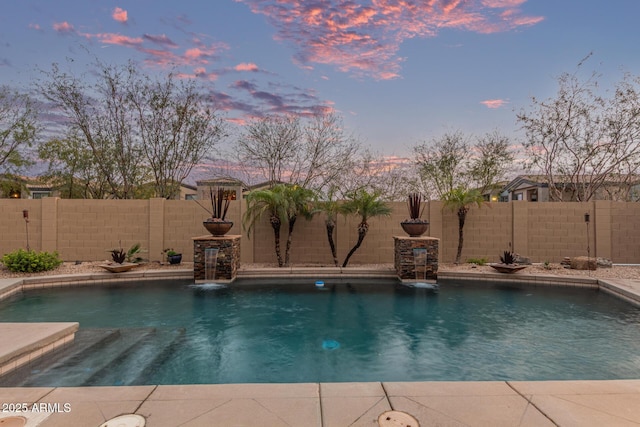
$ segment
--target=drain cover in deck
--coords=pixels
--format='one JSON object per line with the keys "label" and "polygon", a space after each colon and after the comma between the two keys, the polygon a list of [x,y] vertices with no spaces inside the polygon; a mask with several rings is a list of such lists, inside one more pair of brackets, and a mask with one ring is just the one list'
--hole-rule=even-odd
{"label": "drain cover in deck", "polygon": [[111,419],[100,425],[100,427],[144,427],[146,423],[145,418],[139,415],[135,414],[126,414]]}
{"label": "drain cover in deck", "polygon": [[419,427],[419,423],[414,417],[407,413],[398,411],[387,411],[378,416],[378,423],[380,427]]}

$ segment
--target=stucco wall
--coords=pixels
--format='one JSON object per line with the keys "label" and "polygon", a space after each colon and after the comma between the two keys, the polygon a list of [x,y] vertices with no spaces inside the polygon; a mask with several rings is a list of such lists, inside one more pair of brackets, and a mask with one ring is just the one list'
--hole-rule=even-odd
{"label": "stucco wall", "polygon": [[[151,261],[160,261],[164,247],[183,252],[184,261],[193,261],[193,238],[207,233],[201,224],[208,214],[193,201],[156,199],[146,200],[73,200],[46,198],[41,200],[20,200],[0,199],[0,255],[26,246],[26,229],[22,213],[24,209],[29,211],[29,244],[32,249],[52,251],[57,250],[65,261],[84,261],[109,259],[108,250],[117,246],[120,240],[125,248],[140,241]],[[486,258],[495,262],[503,250],[512,250],[530,258],[535,262],[559,262],[564,256],[587,255],[587,228],[583,218],[586,212],[590,212],[589,245],[591,256],[604,256],[618,263],[640,263],[640,203],[598,201],[587,203],[544,203],[522,202],[494,203],[470,209],[465,225],[463,261],[469,258]],[[350,264],[393,263],[393,235],[404,235],[399,223],[407,217],[405,203],[394,203],[391,217],[369,219],[370,230],[361,247],[351,259]],[[242,226],[242,216],[246,208],[243,201],[232,201],[228,216],[235,224],[229,234],[241,235],[241,262],[275,263],[273,232],[266,215],[258,222],[248,237]],[[331,265],[332,261],[322,216],[309,221],[298,219],[292,241],[291,262]],[[431,224],[427,234],[440,239],[440,262],[452,262],[455,258],[458,240],[458,217],[454,211],[444,208],[441,202],[430,202],[423,215]],[[358,217],[340,217],[337,222],[336,244],[340,264],[357,240]],[[284,256],[288,227],[284,223],[281,232],[281,247]]]}

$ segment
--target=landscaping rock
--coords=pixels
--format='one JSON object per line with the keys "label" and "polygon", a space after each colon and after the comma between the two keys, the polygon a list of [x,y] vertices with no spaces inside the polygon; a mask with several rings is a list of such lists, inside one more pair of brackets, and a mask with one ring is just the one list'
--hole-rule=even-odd
{"label": "landscaping rock", "polygon": [[575,257],[571,258],[571,268],[577,270],[597,270],[597,262],[596,258],[588,257],[580,256],[582,257]]}
{"label": "landscaping rock", "polygon": [[612,268],[613,266],[612,261],[606,258],[598,257],[597,260],[597,267],[602,268]]}
{"label": "landscaping rock", "polygon": [[532,265],[530,258],[522,256],[516,253],[516,254],[513,255],[515,256],[514,263],[522,265]]}

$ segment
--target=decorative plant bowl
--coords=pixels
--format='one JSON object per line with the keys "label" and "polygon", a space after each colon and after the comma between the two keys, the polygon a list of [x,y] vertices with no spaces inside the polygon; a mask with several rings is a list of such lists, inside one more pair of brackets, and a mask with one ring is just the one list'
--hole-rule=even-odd
{"label": "decorative plant bowl", "polygon": [[204,227],[214,236],[223,236],[231,229],[233,225],[233,221],[213,221],[209,220],[203,222]]}
{"label": "decorative plant bowl", "polygon": [[428,230],[429,222],[425,220],[423,221],[416,221],[408,220],[400,223],[404,231],[411,237],[419,237],[424,234]]}
{"label": "decorative plant bowl", "polygon": [[509,264],[494,263],[489,265],[496,270],[501,273],[514,273],[523,269],[527,267],[527,265]]}
{"label": "decorative plant bowl", "polygon": [[182,260],[182,254],[176,254],[172,255],[168,255],[167,258],[168,258],[169,264],[180,264]]}
{"label": "decorative plant bowl", "polygon": [[99,266],[111,272],[114,273],[126,272],[140,265],[136,263],[125,263],[127,262],[120,264],[118,263],[114,263],[102,264]]}

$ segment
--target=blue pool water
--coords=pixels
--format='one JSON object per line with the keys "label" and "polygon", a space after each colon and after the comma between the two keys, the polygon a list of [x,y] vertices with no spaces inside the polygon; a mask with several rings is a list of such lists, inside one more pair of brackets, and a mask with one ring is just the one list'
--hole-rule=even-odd
{"label": "blue pool water", "polygon": [[[129,355],[133,350],[144,346],[144,339],[122,354],[114,351],[114,364],[92,377],[91,384],[178,384],[201,383],[470,380],[625,379],[640,376],[640,309],[593,289],[533,288],[498,285],[463,285],[445,281],[438,291],[406,288],[400,285],[332,284],[319,288],[312,281],[295,285],[269,286],[249,285],[201,289],[181,281],[33,291],[0,303],[0,322],[79,321],[82,330],[91,331],[95,328],[120,328],[124,331],[158,330],[157,345],[141,355]],[[71,361],[77,370],[98,371],[109,350]],[[72,379],[63,384],[54,374],[32,385],[79,385],[88,383]]]}

